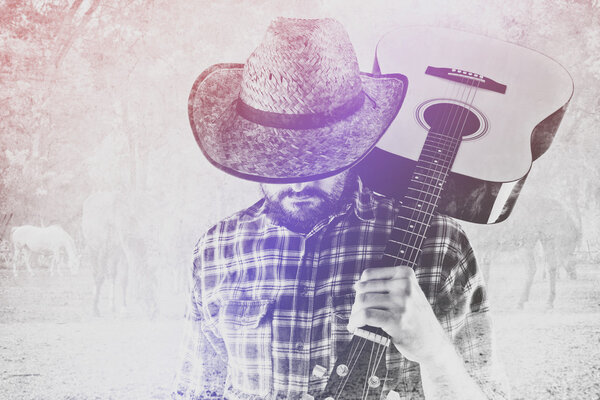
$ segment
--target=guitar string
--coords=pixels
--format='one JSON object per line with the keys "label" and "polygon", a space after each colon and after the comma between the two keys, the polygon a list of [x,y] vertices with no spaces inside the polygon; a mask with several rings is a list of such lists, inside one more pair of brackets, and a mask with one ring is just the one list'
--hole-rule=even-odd
{"label": "guitar string", "polygon": [[[446,132],[446,128],[451,114],[453,113],[451,126],[456,119],[458,110],[460,110],[460,115],[457,122],[454,127],[454,131],[451,135],[452,140],[443,140],[446,138],[440,137],[433,137],[433,143],[428,143],[435,148],[435,144],[447,150],[453,150],[447,153],[451,156],[445,155],[440,158],[447,163],[441,166],[435,166],[432,171],[438,175],[437,180],[443,176],[445,182],[445,180],[450,167],[448,164],[455,156],[456,148],[460,143],[460,139],[457,135],[463,130],[467,120],[469,111],[463,107],[456,105],[453,107],[451,105],[451,113],[448,114],[442,132]],[[472,85],[465,85],[463,88],[463,92],[461,96],[457,96],[463,104],[468,104],[471,109],[477,88],[474,90],[473,98],[469,101]],[[423,194],[422,190],[418,190],[418,194],[416,197],[417,202],[427,204],[427,208],[426,213],[432,215],[435,209],[435,205],[422,198]],[[442,189],[436,186],[434,190],[430,192],[430,182],[425,181],[425,197],[434,195],[438,198],[434,201],[437,202]],[[419,256],[414,254],[415,252],[419,252],[421,246],[415,243],[412,243],[412,250],[410,252],[409,256],[412,262],[416,267],[416,258]],[[415,209],[413,206],[409,220],[413,221],[416,220],[420,225],[426,221],[421,221],[417,218],[415,218]],[[400,258],[400,253],[398,251],[394,264],[394,266]],[[431,129],[435,134],[435,128],[439,120],[439,118],[436,124],[432,124]],[[466,90],[466,86],[470,87],[467,93],[466,98],[462,98]],[[404,239],[402,243],[406,242],[407,231],[404,231]],[[426,232],[418,232],[423,234],[421,236],[421,244]],[[424,226],[420,226],[419,227],[419,231],[424,230]],[[380,360],[378,360],[377,365],[375,369],[379,368]],[[460,124],[462,119],[462,125],[460,129],[457,129]],[[426,167],[427,170],[431,171],[431,167]],[[427,139],[424,148],[428,146]],[[382,390],[380,398],[384,395]],[[453,84],[456,88],[459,85]],[[467,115],[463,118],[464,112]],[[385,354],[385,349],[381,354]],[[386,369],[386,379],[387,377],[387,367]],[[419,241],[416,238],[415,242]],[[436,140],[439,143],[435,143]],[[426,214],[425,218],[427,218]]]}
{"label": "guitar string", "polygon": [[[339,389],[339,393],[337,394],[336,395],[335,399],[339,399],[339,397],[342,393],[344,388],[350,377],[351,376],[355,366],[356,366],[358,359],[358,354],[361,354],[367,342],[367,340],[362,340],[362,345],[360,350],[357,354],[356,358],[357,359],[352,362],[352,368],[350,368],[346,376],[344,377],[343,377],[341,386]],[[363,339],[365,338],[360,338]]]}
{"label": "guitar string", "polygon": [[[358,339],[353,341],[349,352],[348,360],[347,358],[346,364],[349,369],[353,368],[354,363],[356,363],[358,359],[358,349],[362,344],[363,348],[366,342],[362,337],[358,336],[353,337]],[[349,378],[350,373],[348,371],[347,377],[341,377],[339,384],[338,382],[338,387],[335,392],[337,393],[339,391],[341,393],[343,383],[345,386],[344,380]]]}
{"label": "guitar string", "polygon": [[384,392],[385,385],[387,382],[388,378],[388,374],[389,370],[387,368],[387,364],[386,367],[386,372],[384,378],[384,388],[383,386],[380,394],[379,399],[380,400],[382,400]]}
{"label": "guitar string", "polygon": [[[434,137],[433,139],[437,140],[439,145],[447,150],[460,144],[460,136],[456,136],[456,134],[462,132],[465,126],[468,119],[469,110],[463,107],[457,105],[453,105],[455,106],[450,108],[455,108],[456,110],[460,110],[460,115],[457,122],[454,127],[455,131],[453,136],[451,136],[455,142],[446,140],[444,143],[444,137]],[[371,349],[371,357],[369,360],[369,368],[372,366],[375,372],[379,367],[381,360],[385,354],[385,345],[377,344],[376,360],[375,365],[372,364],[372,360],[373,346]],[[469,88],[469,92],[467,92],[466,99],[460,99],[463,104],[468,104],[468,107],[471,108],[477,91],[479,87],[479,80],[477,86],[473,92],[473,96],[471,100],[468,100],[473,87],[473,85],[461,85],[463,88],[463,96],[467,86]],[[437,173],[440,177],[444,175],[444,182],[449,171],[450,165],[440,166],[439,171],[437,166],[433,168],[433,172]],[[424,193],[420,190],[418,190],[419,194],[416,201],[427,203],[428,210],[424,212],[432,215],[434,211],[435,207],[432,203],[425,201],[420,196]],[[438,194],[435,196],[439,198],[439,193],[442,190],[437,188],[430,194],[428,187],[431,185],[425,182],[427,184],[425,196],[432,196],[437,190]],[[414,256],[414,252],[419,252],[420,250],[415,242],[412,250],[410,250],[410,257]],[[415,220],[421,225],[424,221],[420,221],[414,218],[415,213],[415,209],[413,207],[411,215],[410,220],[414,221]],[[450,153],[450,157],[446,156],[444,161],[451,161],[455,154],[452,154],[457,150],[455,149]],[[450,116],[448,115],[444,124],[444,129],[441,131],[445,132],[447,123]],[[344,382],[341,388],[342,390],[350,376],[352,372],[350,372]],[[352,361],[352,371],[358,359],[359,358],[354,357],[356,359]],[[453,122],[456,118],[457,111],[455,111],[452,120]],[[397,262],[401,255],[398,252],[395,263]],[[361,340],[364,342],[362,346],[364,349],[364,344],[366,343],[366,339]],[[460,129],[456,129],[461,123],[462,119],[462,125]],[[417,254],[412,264],[416,263]],[[462,118],[464,113],[466,113],[466,117]],[[427,146],[427,140],[426,140],[424,148]],[[440,134],[433,129],[432,129],[436,134]],[[404,237],[406,237],[407,232],[404,232]],[[430,167],[425,169],[431,171]],[[365,382],[365,387],[367,387],[366,384],[369,382]],[[386,369],[386,378],[387,376],[387,367]],[[444,169],[447,169],[444,174]],[[431,210],[428,209],[431,205]],[[427,218],[427,215],[424,216]],[[418,228],[422,229],[423,227]],[[423,239],[422,237],[421,243]],[[393,265],[397,265],[396,263]],[[457,86],[456,84],[453,85]],[[427,162],[429,164],[431,163]]]}
{"label": "guitar string", "polygon": [[[405,257],[410,260],[416,267],[416,260],[420,251],[420,246],[418,242],[422,243],[424,239],[426,227],[424,223],[428,216],[433,214],[435,208],[431,202],[426,198],[435,195],[438,199],[442,189],[438,184],[433,190],[430,189],[431,179],[429,182],[425,179],[425,191],[418,190],[418,193],[415,199],[417,203],[426,203],[426,210],[421,207],[421,211],[417,213],[416,208],[412,206],[412,210],[409,220],[419,224],[418,228],[420,236],[415,239],[415,243],[410,243],[407,257],[405,249]],[[448,151],[449,156],[439,157],[447,164],[452,161],[453,155],[457,146],[460,142],[460,137],[455,136],[457,132],[456,127],[460,124],[461,118],[466,123],[466,118],[462,118],[462,114],[466,111],[468,117],[468,110],[458,105],[451,105],[451,111],[445,114],[446,118],[444,122],[444,126],[440,131],[444,132],[448,131],[448,123],[452,116],[452,121],[449,125],[454,125],[455,131],[451,136],[452,140],[446,140],[442,137],[436,136],[432,138],[438,141],[437,145]],[[454,82],[450,85],[457,89],[454,98],[465,104],[469,103],[468,99],[473,85],[467,85],[464,78],[460,85]],[[432,168],[424,168],[439,175],[436,180],[442,177],[446,178],[449,170],[449,165],[445,165]],[[410,242],[407,237],[411,233],[404,231],[402,243]],[[402,248],[400,245],[395,264],[399,261]],[[430,127],[432,132],[437,134],[442,132],[436,132],[436,127],[434,123]],[[431,144],[435,148],[436,143],[430,143],[426,140],[424,148]],[[456,124],[454,122],[459,111],[460,115]],[[465,90],[469,88],[465,98]],[[419,216],[423,216],[423,221],[420,220]],[[441,118],[437,118],[439,123]],[[443,169],[448,169],[445,173]],[[458,95],[462,90],[462,94]]]}
{"label": "guitar string", "polygon": [[[370,375],[371,377],[376,376],[377,371],[381,365],[381,361],[384,355],[385,355],[386,347],[379,343],[377,347],[377,351],[375,359],[376,359],[375,364]],[[387,365],[386,367],[386,378],[387,376]],[[381,386],[382,382],[380,379],[380,384]],[[385,380],[383,380],[383,384],[385,384]]]}
{"label": "guitar string", "polygon": [[[372,377],[376,375],[375,374],[379,368],[387,350],[387,346],[383,345],[384,344],[379,343],[377,347],[376,360],[375,367],[374,365]],[[386,367],[386,373],[383,382],[384,385],[387,379],[387,364]]]}
{"label": "guitar string", "polygon": [[[369,369],[374,369],[372,370],[376,371],[380,364],[381,360],[385,354],[385,346],[381,345],[382,344],[377,344],[377,353],[381,352],[381,356],[376,358],[378,358],[376,365],[372,365],[372,358],[369,359],[369,367],[367,371],[367,375],[369,375]],[[410,220],[415,220],[414,215],[415,212],[414,207],[411,216]],[[364,394],[364,390],[367,386],[368,381],[366,378],[363,390],[363,394]],[[357,361],[353,360],[352,361],[352,369],[355,366]],[[342,389],[345,385],[345,383],[349,378],[350,374],[348,374],[348,379],[347,377],[342,387]],[[398,262],[397,261],[399,257],[399,254],[397,254],[396,261],[394,262]],[[373,348],[371,350],[371,355],[372,357],[372,352]],[[387,375],[387,367],[386,369],[386,377]],[[433,123],[432,129],[435,125]],[[446,125],[447,123],[447,119],[445,123]],[[419,198],[419,201],[423,200]],[[406,233],[405,231],[405,235],[406,237]],[[375,344],[374,341],[373,344]],[[455,107],[458,108],[460,107]],[[439,123],[439,118],[438,121]],[[438,172],[440,171],[435,171]],[[397,265],[396,263],[394,264]],[[383,350],[381,349],[384,348]]]}
{"label": "guitar string", "polygon": [[[421,223],[415,214],[416,212],[414,206],[408,218],[408,222],[407,231],[403,231],[402,237],[394,262],[394,266],[397,266],[399,261],[409,261],[410,259],[412,268],[416,267],[416,260],[412,260],[414,253],[407,248],[403,250],[403,245],[407,244],[408,240],[407,236],[413,232],[407,232],[410,228],[410,223],[418,224],[419,233],[424,236],[425,232],[421,232],[426,228]],[[434,118],[430,127],[431,131],[437,126],[439,126],[444,114],[438,113]],[[445,89],[444,98],[454,97],[452,96],[448,96],[448,92],[457,87],[456,82],[448,82]],[[425,191],[429,191],[429,183],[426,181],[420,181],[421,186],[428,185],[424,187]],[[413,177],[414,181],[418,180],[418,170],[413,171]],[[427,142],[429,135],[426,138],[424,146],[427,147],[428,143]],[[401,260],[400,258],[400,254],[404,254],[405,259]]]}
{"label": "guitar string", "polygon": [[[368,378],[367,379],[367,384],[369,378],[377,375],[375,375],[380,365],[382,357],[385,353],[385,346],[380,343],[376,343],[376,348],[377,350],[375,356],[375,361],[372,365],[370,359],[369,362],[369,368],[367,371]],[[368,397],[364,396],[365,400]],[[375,348],[375,344],[373,347]]]}
{"label": "guitar string", "polygon": [[[343,391],[343,389],[350,374],[352,364],[354,363],[353,359],[356,351],[362,342],[359,337],[358,343],[355,342],[356,345],[353,345],[350,352],[350,355],[346,363],[346,364],[349,369],[346,376],[342,376],[338,383],[338,387],[336,389],[334,394],[336,400],[340,396]],[[334,372],[332,370],[332,375]],[[364,347],[364,342],[363,345]]]}
{"label": "guitar string", "polygon": [[[353,345],[350,352],[350,356],[348,358],[347,365],[349,368],[347,375],[343,377],[338,385],[338,389],[336,391],[336,400],[340,396],[356,365],[360,359],[360,353],[361,355],[366,344],[370,341],[365,338],[359,336],[357,342],[358,342],[355,346]],[[357,349],[360,347],[360,350]]]}
{"label": "guitar string", "polygon": [[[426,232],[421,232],[426,229],[419,217],[420,215],[416,209],[418,204],[422,199],[422,194],[420,190],[416,200],[412,207],[403,204],[402,206],[411,209],[408,218],[408,228],[401,233],[402,238],[399,243],[394,262],[394,266],[399,265],[399,262],[404,262],[408,261],[413,269],[416,267],[416,259],[418,256],[418,251],[415,255],[416,248],[415,243],[411,243],[409,239],[414,233],[410,231],[411,227],[411,222],[414,223],[423,237]],[[444,118],[443,124],[446,125],[450,116],[451,112],[436,115],[430,126],[430,131],[438,130],[441,123]],[[446,87],[446,91],[458,92],[451,97],[458,97],[457,95],[460,90],[459,86],[451,80]],[[426,175],[417,171],[418,165],[421,158],[420,156],[413,173],[414,181],[419,180],[419,175],[424,176]],[[430,195],[430,189],[428,180],[424,178],[421,182],[421,186],[425,185],[425,196]],[[431,135],[427,135],[424,145],[425,148],[429,145],[428,140]],[[448,161],[447,155],[442,152],[443,161]],[[444,142],[439,146],[445,149]],[[450,96],[444,96],[447,98]]]}
{"label": "guitar string", "polygon": [[371,345],[371,350],[368,364],[367,365],[367,369],[365,372],[364,382],[363,386],[362,399],[366,399],[366,394],[367,392],[369,375],[371,374],[372,363],[373,357],[373,352],[375,347],[375,343],[374,341],[372,347]]}

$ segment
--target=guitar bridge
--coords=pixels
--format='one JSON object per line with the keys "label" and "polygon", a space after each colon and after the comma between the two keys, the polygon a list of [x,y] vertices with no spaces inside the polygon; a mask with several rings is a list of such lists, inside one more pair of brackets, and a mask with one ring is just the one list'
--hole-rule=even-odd
{"label": "guitar bridge", "polygon": [[465,84],[469,84],[478,88],[493,91],[498,93],[505,94],[507,86],[499,83],[485,76],[468,71],[455,68],[441,68],[428,66],[425,72],[425,74],[438,77],[452,81]]}

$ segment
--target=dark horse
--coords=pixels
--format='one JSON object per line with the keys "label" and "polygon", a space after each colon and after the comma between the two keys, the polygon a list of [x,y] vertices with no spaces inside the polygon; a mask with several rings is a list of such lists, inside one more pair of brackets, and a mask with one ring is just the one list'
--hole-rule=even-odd
{"label": "dark horse", "polygon": [[556,282],[558,271],[561,267],[565,269],[570,279],[575,279],[576,275],[574,254],[580,240],[580,230],[578,225],[559,201],[549,198],[536,196],[527,198],[523,197],[508,220],[495,226],[482,227],[480,236],[477,241],[484,251],[481,258],[484,274],[489,280],[490,264],[496,261],[499,253],[513,252],[518,251],[523,254],[526,260],[523,283],[517,306],[522,309],[529,298],[531,289],[537,269],[536,256],[536,250],[541,247],[546,265],[549,288],[549,293],[546,302],[546,309],[553,309],[556,293]]}
{"label": "dark horse", "polygon": [[564,208],[558,201],[546,198],[538,198],[535,205],[545,212],[540,217],[540,221],[533,224],[532,229],[528,231],[529,235],[523,242],[522,246],[525,250],[527,261],[526,277],[518,304],[518,307],[522,309],[529,298],[531,288],[537,268],[535,260],[535,247],[538,241],[541,245],[546,262],[549,287],[549,293],[546,303],[546,309],[553,309],[556,293],[556,281],[559,268],[564,267],[570,279],[576,279],[576,274],[574,254],[580,239],[580,231],[577,225]]}

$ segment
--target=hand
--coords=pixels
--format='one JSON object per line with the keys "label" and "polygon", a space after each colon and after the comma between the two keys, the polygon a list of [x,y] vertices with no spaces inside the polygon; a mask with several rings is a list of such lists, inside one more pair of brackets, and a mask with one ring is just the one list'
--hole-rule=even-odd
{"label": "hand", "polygon": [[368,268],[364,271],[359,281],[355,283],[356,296],[349,321],[348,330],[352,332],[357,328],[366,325],[382,328],[391,338],[393,343],[403,355],[409,359],[423,364],[434,363],[437,357],[448,352],[451,346],[426,297],[419,285],[413,271],[410,267],[400,266],[394,267]]}

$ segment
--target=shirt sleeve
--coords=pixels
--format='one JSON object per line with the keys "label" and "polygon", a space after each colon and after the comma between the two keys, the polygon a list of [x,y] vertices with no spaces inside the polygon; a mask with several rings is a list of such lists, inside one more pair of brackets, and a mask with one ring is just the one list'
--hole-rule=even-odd
{"label": "shirt sleeve", "polygon": [[472,249],[462,229],[458,226],[454,242],[452,246],[456,252],[455,258],[456,264],[451,268],[438,293],[434,309],[440,322],[451,338],[458,353],[462,356],[466,370],[478,384],[488,399],[498,400],[510,398],[505,374],[497,357],[497,352],[490,314],[485,283]]}
{"label": "shirt sleeve", "polygon": [[[226,363],[221,352],[215,350],[215,340],[219,340],[207,328],[207,323],[203,311],[200,288],[201,287],[194,273],[194,280],[184,322],[184,328],[181,346],[179,368],[176,374],[171,399],[178,400],[222,399],[225,382],[226,368]],[[198,271],[201,261],[197,256],[194,261],[194,271]]]}

